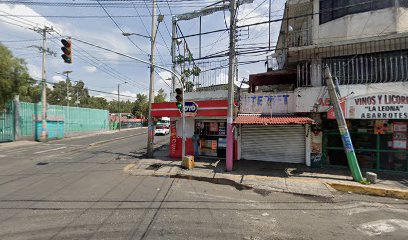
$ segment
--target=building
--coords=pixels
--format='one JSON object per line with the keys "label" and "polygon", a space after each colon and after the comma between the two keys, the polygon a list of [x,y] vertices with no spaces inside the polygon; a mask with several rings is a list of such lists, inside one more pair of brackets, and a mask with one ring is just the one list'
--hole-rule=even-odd
{"label": "building", "polygon": [[[408,147],[407,143],[408,133],[408,46],[407,42],[408,32],[408,0],[375,1],[295,0],[288,0],[286,4],[280,33],[275,51],[268,59],[267,72],[250,76],[250,92],[259,96],[260,92],[272,91],[274,95],[288,94],[287,100],[272,109],[272,115],[277,114],[286,105],[285,113],[314,119],[309,131],[305,130],[305,136],[310,135],[304,146],[309,149],[311,165],[321,162],[323,166],[346,166],[347,162],[335,119],[333,117],[326,85],[323,76],[323,67],[327,65],[338,82],[338,88],[342,98],[342,105],[360,166],[365,169],[408,172]],[[246,139],[242,142],[241,157],[245,157],[249,148],[244,146]],[[242,127],[242,134],[241,138],[245,138],[245,127]],[[297,127],[290,125],[293,132]],[[282,128],[282,132],[290,130]],[[261,101],[268,98],[264,96]],[[241,108],[239,113],[244,113]]]}
{"label": "building", "polygon": [[[227,100],[227,90],[212,90],[214,91],[185,92],[185,102],[195,103],[195,111],[187,115],[185,124],[186,146],[186,155],[194,155],[194,151],[192,139],[194,134],[200,135],[200,156],[211,157],[225,158],[226,152],[226,130],[228,101]],[[176,102],[166,102],[162,103],[154,103],[152,106],[152,117],[170,117],[170,135],[169,156],[179,158],[182,154],[182,122],[180,110],[176,107]]]}

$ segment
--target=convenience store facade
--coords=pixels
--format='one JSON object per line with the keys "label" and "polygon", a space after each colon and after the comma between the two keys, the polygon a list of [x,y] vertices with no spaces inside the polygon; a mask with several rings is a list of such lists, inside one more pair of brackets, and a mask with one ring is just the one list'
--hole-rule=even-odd
{"label": "convenience store facade", "polygon": [[[200,101],[193,101],[197,107],[197,111],[186,118],[185,130],[186,138],[186,155],[194,155],[194,149],[192,140],[192,136],[196,133],[200,136],[200,156],[225,158],[226,150],[226,129],[228,101],[226,100],[204,100]],[[154,103],[152,109],[152,117],[170,117],[170,133],[169,156],[178,158],[181,157],[182,145],[182,120],[180,112],[176,107],[176,102],[166,102],[162,103]],[[236,141],[234,141],[234,149],[236,149]]]}
{"label": "convenience store facade", "polygon": [[[361,168],[380,171],[387,171],[408,172],[408,100],[408,86],[403,83],[385,83],[371,86],[367,85],[340,86],[341,95],[346,97],[342,99],[341,104],[346,120],[359,164]],[[296,93],[299,97],[296,102],[297,112],[311,112],[314,119],[318,124],[312,127],[312,161],[320,161],[325,166],[347,166],[347,161],[342,142],[333,110],[330,106],[330,100],[327,93],[323,94],[320,87],[298,89]]]}

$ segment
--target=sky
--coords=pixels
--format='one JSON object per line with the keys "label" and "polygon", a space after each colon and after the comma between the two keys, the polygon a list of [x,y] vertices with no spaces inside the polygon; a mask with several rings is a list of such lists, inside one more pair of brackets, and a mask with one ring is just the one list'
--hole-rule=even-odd
{"label": "sky", "polygon": [[[37,47],[42,45],[42,35],[32,30],[48,26],[55,30],[47,35],[47,48],[56,54],[46,56],[46,79],[50,82],[58,82],[66,79],[60,72],[71,70],[70,79],[76,81],[82,80],[88,88],[113,93],[107,94],[91,92],[92,95],[113,99],[120,83],[120,94],[130,96],[128,100],[133,100],[137,93],[147,94],[149,87],[149,69],[147,65],[73,40],[73,64],[65,64],[61,57],[61,38],[69,36],[148,61],[150,54],[150,38],[133,35],[126,37],[121,32],[134,33],[151,36],[152,0],[109,1],[105,0],[58,0],[43,1],[37,0],[27,1],[11,0],[9,1],[0,1],[0,41],[10,49],[16,57],[25,58],[31,76],[36,79],[41,79],[41,54]],[[159,24],[156,39],[155,59],[157,64],[171,69],[171,16],[191,12],[219,1],[213,0],[180,0],[174,1],[158,0],[157,14],[164,14],[164,20]],[[237,47],[243,49],[269,46],[268,23],[239,29]],[[269,0],[254,0],[253,3],[241,5],[238,10],[238,26],[260,22],[268,21]],[[228,75],[228,57],[214,59],[194,60],[204,71],[201,77],[212,83],[225,83]],[[266,71],[265,64],[266,57],[271,52],[263,52],[239,56],[238,82],[252,74]],[[201,57],[228,50],[229,38],[228,30],[204,35],[201,39]],[[202,32],[224,29],[229,25],[229,11],[223,11],[202,17],[201,28]],[[171,82],[167,80],[171,74],[156,68],[154,88],[156,92],[162,87],[169,94]],[[179,22],[180,29],[184,36],[199,33],[199,18]],[[271,0],[271,19],[282,19],[285,0]],[[199,37],[185,37],[186,45],[196,59],[199,55]],[[271,26],[271,45],[273,49],[279,33],[281,22],[273,22]],[[183,42],[178,50],[183,52]],[[245,64],[249,61],[255,63]],[[112,20],[107,14],[112,15]]]}

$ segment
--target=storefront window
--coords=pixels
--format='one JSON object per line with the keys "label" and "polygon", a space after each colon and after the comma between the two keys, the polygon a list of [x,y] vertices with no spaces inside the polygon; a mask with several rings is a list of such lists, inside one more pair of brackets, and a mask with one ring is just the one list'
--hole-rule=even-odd
{"label": "storefront window", "polygon": [[[361,168],[381,170],[408,171],[408,146],[407,142],[408,136],[408,121],[404,120],[347,120],[347,123],[354,147],[357,159]],[[346,156],[343,149],[343,145],[340,136],[335,120],[324,120],[323,125],[324,129],[323,140],[323,159],[327,165],[348,165]]]}
{"label": "storefront window", "polygon": [[381,169],[399,171],[405,171],[407,170],[407,166],[408,156],[407,152],[382,152],[380,155],[380,167]]}
{"label": "storefront window", "polygon": [[199,134],[200,138],[200,154],[204,156],[225,157],[226,147],[226,122],[205,120],[195,120],[195,133]]}

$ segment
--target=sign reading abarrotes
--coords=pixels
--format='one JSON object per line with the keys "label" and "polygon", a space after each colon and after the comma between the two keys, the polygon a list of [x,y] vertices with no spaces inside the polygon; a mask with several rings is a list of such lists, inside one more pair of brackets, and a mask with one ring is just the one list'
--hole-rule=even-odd
{"label": "sign reading abarrotes", "polygon": [[357,96],[347,101],[347,118],[354,119],[408,119],[408,95],[387,93],[385,94],[375,94],[369,95]]}
{"label": "sign reading abarrotes", "polygon": [[[198,111],[198,105],[194,102],[190,102],[186,101],[184,106],[185,116],[188,117],[192,117],[196,116],[196,115]],[[181,113],[181,110],[180,111]]]}

